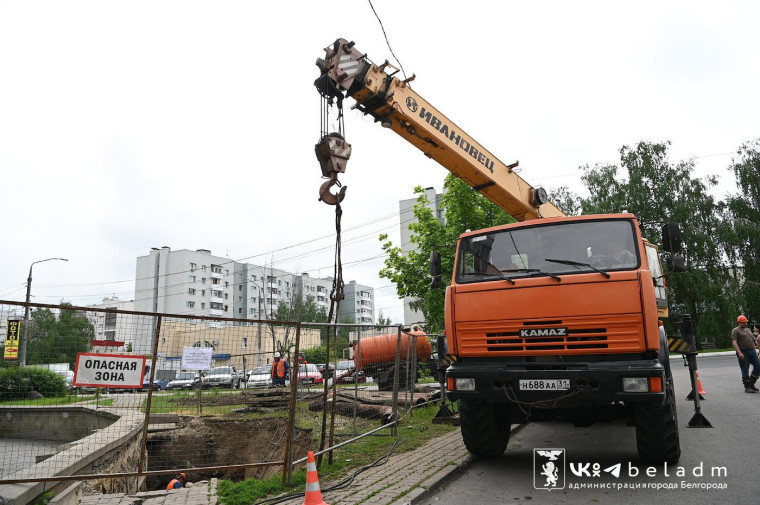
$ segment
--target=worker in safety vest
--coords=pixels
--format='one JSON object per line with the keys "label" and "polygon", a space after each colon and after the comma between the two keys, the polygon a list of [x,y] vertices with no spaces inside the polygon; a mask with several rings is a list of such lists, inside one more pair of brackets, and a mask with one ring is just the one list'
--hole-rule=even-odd
{"label": "worker in safety vest", "polygon": [[274,359],[272,365],[272,369],[271,373],[272,381],[273,386],[277,387],[286,385],[286,378],[288,374],[289,365],[285,359],[281,357],[279,352],[275,352]]}
{"label": "worker in safety vest", "polygon": [[176,478],[170,481],[165,490],[178,489],[184,487],[186,482],[186,473],[179,473]]}

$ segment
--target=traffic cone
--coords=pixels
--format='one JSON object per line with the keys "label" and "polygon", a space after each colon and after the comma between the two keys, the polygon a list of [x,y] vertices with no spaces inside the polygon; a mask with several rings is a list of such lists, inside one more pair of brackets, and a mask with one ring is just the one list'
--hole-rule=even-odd
{"label": "traffic cone", "polygon": [[305,498],[303,505],[330,505],[323,501],[320,489],[315,459],[313,451],[308,451]]}
{"label": "traffic cone", "polygon": [[[697,384],[697,388],[700,400],[704,400],[705,399],[703,395],[704,394],[706,394],[702,387],[698,372],[696,372]],[[686,399],[690,401],[694,400],[694,389],[693,388],[687,396]]]}
{"label": "traffic cone", "polygon": [[698,391],[700,395],[706,394],[702,386],[700,378],[699,380],[699,376],[698,371],[696,374],[698,387]]}

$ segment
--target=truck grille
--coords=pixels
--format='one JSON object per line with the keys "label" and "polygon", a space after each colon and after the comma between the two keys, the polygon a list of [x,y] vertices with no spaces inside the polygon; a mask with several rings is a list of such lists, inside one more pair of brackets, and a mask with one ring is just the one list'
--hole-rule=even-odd
{"label": "truck grille", "polygon": [[501,322],[461,323],[457,326],[457,336],[461,345],[460,352],[463,356],[488,354],[495,355],[533,355],[563,353],[563,354],[586,353],[590,350],[607,349],[624,352],[641,350],[644,342],[643,323],[640,315],[617,316],[554,320],[508,321]]}
{"label": "truck grille", "polygon": [[531,336],[521,337],[519,332],[486,333],[486,340],[488,351],[519,350],[525,351],[534,350],[556,350],[579,349],[608,349],[607,341],[606,328],[584,328],[571,331],[568,328],[567,335],[561,336]]}

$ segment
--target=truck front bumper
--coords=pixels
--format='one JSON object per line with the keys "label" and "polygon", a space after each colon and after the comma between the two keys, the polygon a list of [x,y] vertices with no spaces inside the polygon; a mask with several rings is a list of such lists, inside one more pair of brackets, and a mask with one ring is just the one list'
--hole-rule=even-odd
{"label": "truck front bumper", "polygon": [[[565,407],[606,404],[616,401],[628,403],[647,402],[663,402],[665,398],[665,369],[658,360],[649,360],[585,362],[498,362],[474,360],[470,359],[463,362],[455,362],[446,370],[447,384],[451,388],[452,379],[474,379],[474,388],[469,390],[456,389],[446,392],[451,400],[466,399],[481,400],[496,403],[510,403],[560,400],[552,406]],[[661,378],[661,391],[628,392],[623,389],[623,378]],[[520,380],[541,381],[564,380],[569,381],[569,389],[555,390],[538,390],[521,388]]]}

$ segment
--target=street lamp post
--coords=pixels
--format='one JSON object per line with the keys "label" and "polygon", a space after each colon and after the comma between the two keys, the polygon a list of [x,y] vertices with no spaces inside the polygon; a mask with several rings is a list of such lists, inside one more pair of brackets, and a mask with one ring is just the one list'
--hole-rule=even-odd
{"label": "street lamp post", "polygon": [[26,302],[25,311],[23,332],[20,344],[19,353],[19,363],[22,368],[26,365],[26,352],[30,314],[30,308],[29,306],[31,294],[32,270],[34,264],[53,260],[68,261],[68,259],[62,258],[47,258],[47,259],[36,261],[31,264],[27,281]]}

